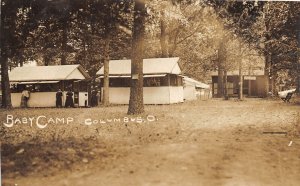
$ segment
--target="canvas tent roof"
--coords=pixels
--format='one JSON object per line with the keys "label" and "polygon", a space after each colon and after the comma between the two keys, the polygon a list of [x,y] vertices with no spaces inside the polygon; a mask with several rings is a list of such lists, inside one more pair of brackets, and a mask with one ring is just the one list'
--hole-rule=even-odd
{"label": "canvas tent roof", "polygon": [[196,88],[200,88],[207,89],[209,88],[209,85],[206,84],[198,81],[194,79],[190,78],[186,76],[183,76],[183,79],[185,83],[196,87]]}
{"label": "canvas tent roof", "polygon": [[80,65],[61,65],[59,66],[39,66],[23,67],[19,67],[15,68],[9,73],[9,77],[11,82],[36,81],[40,81],[67,80],[80,80],[89,79],[90,77],[84,70],[82,66]]}
{"label": "canvas tent roof", "polygon": [[[175,58],[158,58],[144,59],[143,62],[143,73],[146,74],[181,74],[181,70],[178,64],[179,58],[177,57],[173,57]],[[112,75],[126,75],[131,74],[131,60],[110,60],[109,63],[109,74]],[[97,75],[103,75],[104,73],[104,67],[102,67],[97,73]]]}

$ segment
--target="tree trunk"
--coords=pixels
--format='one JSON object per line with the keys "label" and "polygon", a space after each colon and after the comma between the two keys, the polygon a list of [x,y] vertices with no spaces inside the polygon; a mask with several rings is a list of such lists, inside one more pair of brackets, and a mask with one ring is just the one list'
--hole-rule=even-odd
{"label": "tree trunk", "polygon": [[223,38],[219,45],[218,54],[218,86],[217,97],[219,98],[224,97],[224,79],[225,63],[225,55],[224,44],[225,38]]}
{"label": "tree trunk", "polygon": [[69,8],[70,4],[70,0],[64,0],[65,6],[63,9],[62,26],[62,38],[61,55],[61,65],[67,65],[67,48],[68,36],[68,32],[70,20],[70,13],[69,15],[70,10]]}
{"label": "tree trunk", "polygon": [[161,52],[161,57],[165,58],[168,57],[169,57],[168,54],[167,36],[166,29],[167,26],[166,25],[164,13],[163,9],[161,12],[161,14],[162,16],[160,20],[160,28],[161,32],[160,37],[161,50],[162,54]]}
{"label": "tree trunk", "polygon": [[174,57],[174,54],[178,44],[178,37],[180,32],[179,28],[177,31],[176,29],[176,32],[171,35],[169,35],[168,42],[168,56],[170,57]]}
{"label": "tree trunk", "polygon": [[[239,59],[239,84],[238,82],[239,86],[238,99],[241,100],[243,100],[243,81],[242,66],[242,57]],[[241,44],[240,42],[239,49],[239,55],[242,56],[241,50]]]}
{"label": "tree trunk", "polygon": [[227,100],[229,99],[228,94],[227,78],[227,70],[225,70],[224,73],[224,99]]}
{"label": "tree trunk", "polygon": [[269,64],[270,72],[269,76],[270,82],[269,80],[270,85],[269,89],[272,94],[274,94],[275,90],[275,75],[273,65],[273,60],[272,55],[274,54],[271,54],[270,57],[270,66]]}
{"label": "tree trunk", "polygon": [[298,53],[296,64],[297,64],[296,68],[297,66],[297,70],[296,85],[296,94],[297,92],[299,96],[300,92],[300,20],[298,17],[297,24],[297,36],[298,46],[298,50],[297,55]]}
{"label": "tree trunk", "polygon": [[110,43],[110,39],[108,36],[105,41],[104,52],[104,72],[103,93],[103,104],[104,106],[108,106],[109,104],[109,51]]}
{"label": "tree trunk", "polygon": [[20,62],[19,60],[20,67],[23,67],[25,59],[24,61],[24,59],[21,55],[20,58]]}
{"label": "tree trunk", "polygon": [[[12,108],[11,97],[10,87],[8,71],[8,59],[7,57],[2,55],[2,53],[1,54],[1,79],[2,97],[2,107],[5,108],[9,109]],[[0,51],[2,52],[2,50]]]}
{"label": "tree trunk", "polygon": [[266,54],[265,57],[265,92],[266,96],[265,94],[266,97],[270,91],[270,76],[271,60],[271,56],[270,54]]}
{"label": "tree trunk", "polygon": [[44,59],[44,65],[47,66],[49,65],[50,59],[47,55],[46,53],[43,57]]}
{"label": "tree trunk", "polygon": [[3,49],[3,40],[4,38],[2,34],[3,34],[2,16],[1,14],[2,4],[1,0],[0,1],[0,52],[1,70],[1,80],[2,98],[2,107],[5,108],[9,109],[12,108],[11,97],[10,86],[8,70],[8,60],[7,55],[3,54],[6,52]]}
{"label": "tree trunk", "polygon": [[[66,59],[66,55],[67,51],[66,53],[67,45],[67,29],[65,24],[62,32],[62,46],[61,61],[61,65],[65,65],[67,64]],[[67,22],[65,21],[64,21],[65,23]]]}
{"label": "tree trunk", "polygon": [[131,67],[131,77],[130,98],[129,103],[128,114],[139,114],[144,112],[143,95],[143,58],[144,46],[143,48],[144,43],[145,25],[146,9],[144,1],[139,0],[135,0],[134,13],[134,19],[132,44]]}
{"label": "tree trunk", "polygon": [[221,64],[219,63],[221,63],[219,60],[218,71],[218,77],[217,92],[217,97],[220,98],[224,96],[224,81],[222,80],[224,80],[223,76],[224,78],[224,69],[223,69]]}
{"label": "tree trunk", "polygon": [[[273,72],[272,81],[273,79],[273,89],[272,93],[275,95],[277,95],[279,90],[279,87],[277,81],[278,77],[277,70],[276,72]],[[272,70],[274,71],[274,69]]]}
{"label": "tree trunk", "polygon": [[239,89],[238,96],[239,100],[243,100],[243,79],[242,68],[240,64],[239,71]]}
{"label": "tree trunk", "polygon": [[[270,90],[270,85],[271,69],[272,65],[271,67],[272,57],[271,59],[272,54],[270,48],[271,50],[271,48],[269,43],[266,43],[264,47],[265,51],[266,51],[265,58],[265,92],[265,96],[267,97],[271,89]],[[271,40],[270,29],[270,24],[269,20],[265,17],[267,13],[269,10],[269,4],[266,4],[263,9],[264,9],[263,11],[264,23],[266,36],[265,37],[265,41],[267,42]]]}

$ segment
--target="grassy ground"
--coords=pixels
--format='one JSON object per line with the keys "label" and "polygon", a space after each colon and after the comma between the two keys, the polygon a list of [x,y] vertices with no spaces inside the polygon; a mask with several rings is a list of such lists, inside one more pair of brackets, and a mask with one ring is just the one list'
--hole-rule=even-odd
{"label": "grassy ground", "polygon": [[[140,116],[126,116],[127,106],[118,106],[90,108],[62,109],[49,108],[39,109],[27,109],[1,110],[0,122],[12,123],[10,118],[7,122],[7,115],[14,118],[14,125],[9,128],[1,125],[1,145],[3,185],[132,185],[300,185],[300,112],[299,105],[292,103],[288,104],[278,100],[248,99],[244,101],[231,100],[227,101],[214,99],[206,101],[196,101],[173,105],[145,106],[146,113]],[[36,125],[37,116],[42,127],[49,123],[45,128],[41,129]],[[24,121],[34,117],[32,126]],[[72,120],[67,124],[66,119]]]}

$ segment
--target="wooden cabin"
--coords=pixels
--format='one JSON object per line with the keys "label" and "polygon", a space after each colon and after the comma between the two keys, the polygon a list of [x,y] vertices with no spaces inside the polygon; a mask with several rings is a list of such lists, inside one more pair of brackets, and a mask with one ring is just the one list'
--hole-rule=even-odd
{"label": "wooden cabin", "polygon": [[[257,69],[255,70],[251,70],[251,72],[245,73],[243,75],[243,95],[247,97],[263,97],[267,96],[266,85],[267,79],[268,77],[264,75],[264,70],[262,69]],[[237,97],[239,93],[239,74],[238,70],[234,71],[228,71],[227,74],[227,79],[228,95],[231,97]],[[218,72],[216,71],[217,72],[212,72],[211,77],[212,75],[212,89],[213,97],[217,97],[218,87]]]}

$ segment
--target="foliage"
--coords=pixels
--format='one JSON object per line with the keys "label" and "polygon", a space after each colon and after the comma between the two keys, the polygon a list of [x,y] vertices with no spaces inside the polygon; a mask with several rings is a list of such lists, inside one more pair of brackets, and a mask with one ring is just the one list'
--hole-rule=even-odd
{"label": "foliage", "polygon": [[[209,80],[210,71],[217,69],[220,62],[224,62],[227,70],[233,69],[240,60],[246,61],[245,68],[252,65],[248,62],[258,60],[259,56],[265,56],[265,72],[274,79],[280,79],[281,74],[287,74],[295,81],[295,77],[299,76],[299,48],[300,38],[299,34],[300,4],[295,2],[246,1],[192,0],[147,0],[146,5],[147,13],[144,57],[169,57],[176,56],[180,57],[183,72],[200,80]],[[2,0],[1,31],[1,61],[12,68],[34,59],[41,65],[70,64],[82,64],[87,70],[94,77],[96,72],[103,64],[106,55],[113,59],[132,58],[132,33],[134,16],[134,2],[129,0]],[[110,39],[108,54],[105,54],[105,45]],[[224,39],[228,37],[226,45],[221,45]]]}
{"label": "foliage", "polygon": [[288,70],[291,73],[297,73],[297,62],[299,58],[299,48],[296,44],[300,42],[297,36],[299,33],[299,29],[297,29],[297,22],[300,18],[300,4],[296,2],[272,2],[268,1],[266,2],[258,1],[260,2],[246,1],[242,2],[234,1],[229,1],[227,2],[223,1],[207,0],[208,4],[212,6],[217,11],[219,16],[223,19],[226,27],[230,29],[244,40],[250,47],[259,51],[266,59],[266,71],[271,78],[277,76],[277,72],[284,70]]}

